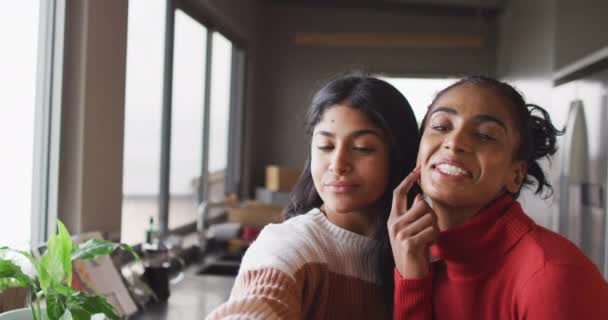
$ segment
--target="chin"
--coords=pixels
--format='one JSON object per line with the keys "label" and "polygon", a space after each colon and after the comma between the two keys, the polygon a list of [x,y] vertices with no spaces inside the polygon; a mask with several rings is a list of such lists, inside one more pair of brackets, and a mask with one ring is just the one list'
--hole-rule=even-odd
{"label": "chin", "polygon": [[337,213],[339,214],[344,213],[348,213],[354,211],[355,206],[345,205],[327,205],[326,203],[326,208],[327,210],[331,210],[332,213]]}
{"label": "chin", "polygon": [[442,204],[450,206],[458,206],[463,205],[467,203],[470,196],[454,190],[455,189],[449,190],[443,190],[432,188],[426,188],[424,194],[430,198],[434,202],[442,203]]}

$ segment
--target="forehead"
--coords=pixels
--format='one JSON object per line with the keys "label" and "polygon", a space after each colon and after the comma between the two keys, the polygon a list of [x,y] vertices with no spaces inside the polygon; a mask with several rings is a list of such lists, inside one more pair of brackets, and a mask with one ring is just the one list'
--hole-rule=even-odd
{"label": "forehead", "polygon": [[473,84],[465,84],[452,88],[439,97],[432,106],[430,112],[432,113],[435,108],[441,107],[445,107],[453,109],[457,112],[457,116],[465,118],[470,118],[482,115],[487,115],[499,119],[509,127],[513,127],[513,119],[511,111],[512,106],[506,98],[500,95],[493,89]]}
{"label": "forehead", "polygon": [[362,112],[346,105],[337,105],[329,108],[323,113],[319,122],[315,127],[315,132],[319,129],[328,130],[349,130],[365,128],[366,129],[378,129],[369,118]]}

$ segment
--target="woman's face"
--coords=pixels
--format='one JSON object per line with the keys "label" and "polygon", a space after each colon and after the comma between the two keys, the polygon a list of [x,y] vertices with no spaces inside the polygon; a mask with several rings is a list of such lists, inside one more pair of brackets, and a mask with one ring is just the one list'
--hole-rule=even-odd
{"label": "woman's face", "polygon": [[311,146],[311,172],[315,187],[324,203],[325,212],[338,213],[347,213],[370,209],[386,190],[388,184],[389,160],[388,149],[382,130],[375,126],[363,113],[344,105],[336,105],[326,110],[321,119],[314,129]]}
{"label": "woman's face", "polygon": [[518,191],[525,174],[525,164],[521,161],[514,161],[514,155],[520,138],[513,121],[506,100],[490,89],[471,84],[465,84],[453,88],[443,94],[434,104],[429,111],[422,138],[418,158],[418,164],[421,168],[420,184],[426,195],[436,202],[446,206],[468,208],[476,212],[507,191],[512,193]]}

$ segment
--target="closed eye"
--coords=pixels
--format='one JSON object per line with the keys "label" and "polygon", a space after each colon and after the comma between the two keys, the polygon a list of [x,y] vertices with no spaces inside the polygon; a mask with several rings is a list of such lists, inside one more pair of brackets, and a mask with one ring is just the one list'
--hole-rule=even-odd
{"label": "closed eye", "polygon": [[490,135],[478,132],[478,133],[475,134],[483,141],[497,141],[495,140],[497,139]]}
{"label": "closed eye", "polygon": [[374,148],[364,147],[354,147],[353,149],[359,152],[366,153],[371,153],[375,151],[375,149]]}
{"label": "closed eye", "polygon": [[317,149],[324,151],[330,151],[335,147],[332,145],[320,145],[322,146],[317,146]]}
{"label": "closed eye", "polygon": [[439,125],[435,125],[431,127],[433,130],[441,132],[447,131],[447,127],[445,126]]}

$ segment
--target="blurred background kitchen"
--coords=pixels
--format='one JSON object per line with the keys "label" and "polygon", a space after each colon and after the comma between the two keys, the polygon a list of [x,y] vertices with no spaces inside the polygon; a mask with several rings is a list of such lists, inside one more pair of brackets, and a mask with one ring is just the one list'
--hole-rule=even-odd
{"label": "blurred background kitchen", "polygon": [[551,163],[546,162],[555,190],[554,196],[543,201],[522,193],[522,204],[538,223],[555,230],[577,243],[608,277],[607,196],[608,82],[608,2],[597,0],[230,0],[0,0],[0,87],[0,147],[3,151],[0,169],[0,245],[25,247],[45,242],[59,217],[73,233],[100,231],[107,237],[135,245],[143,243],[147,230],[153,230],[155,237],[197,252],[192,277],[224,276],[223,289],[207,288],[200,290],[219,293],[205,305],[210,308],[225,299],[238,264],[238,256],[264,224],[278,220],[278,214],[305,159],[308,146],[304,132],[303,117],[312,94],[326,80],[341,73],[360,69],[388,80],[401,90],[421,119],[434,94],[465,73],[489,75],[515,84],[531,102],[547,108],[557,124],[567,127],[568,133],[559,140],[560,150]]}

